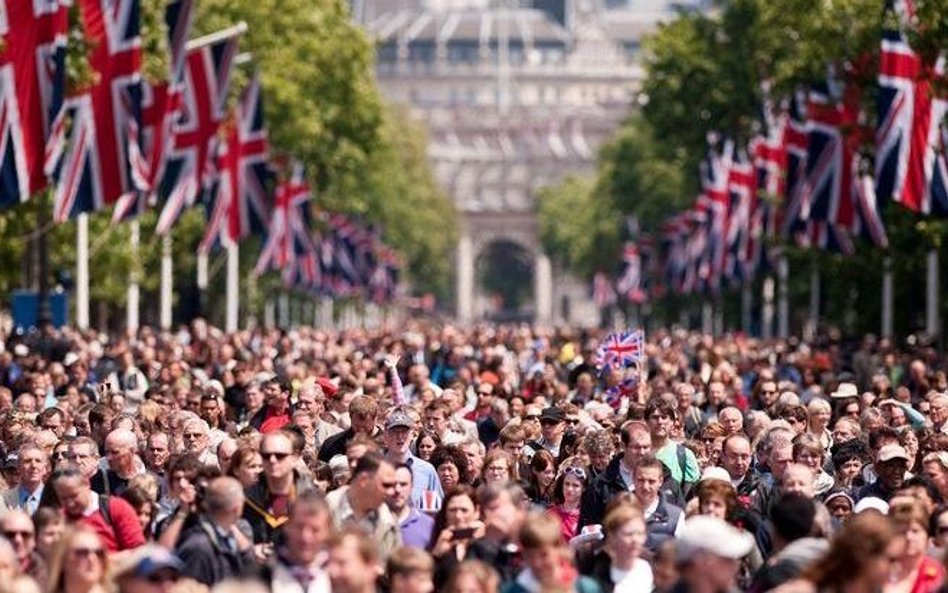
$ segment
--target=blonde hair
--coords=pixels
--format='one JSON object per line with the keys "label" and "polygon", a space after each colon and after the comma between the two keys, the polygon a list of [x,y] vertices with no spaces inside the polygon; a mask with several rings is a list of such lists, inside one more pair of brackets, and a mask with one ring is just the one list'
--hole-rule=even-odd
{"label": "blonde hair", "polygon": [[[77,536],[85,534],[94,536],[105,551],[104,545],[99,535],[92,527],[79,523],[66,530],[61,538],[54,548],[50,560],[47,585],[47,591],[51,593],[57,593],[64,591],[65,579],[68,572],[66,563],[70,549]],[[108,557],[106,553],[101,559],[102,565],[102,575],[98,584],[101,588],[106,588],[109,582],[108,576],[109,570]]]}
{"label": "blonde hair", "polygon": [[535,550],[550,546],[563,546],[563,538],[559,519],[546,514],[532,514],[524,523],[519,535],[520,543],[524,549]]}

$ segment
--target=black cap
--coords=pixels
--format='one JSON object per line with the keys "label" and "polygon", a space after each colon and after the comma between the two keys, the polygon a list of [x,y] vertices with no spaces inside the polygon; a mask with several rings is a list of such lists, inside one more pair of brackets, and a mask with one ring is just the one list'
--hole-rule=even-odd
{"label": "black cap", "polygon": [[566,420],[565,415],[561,409],[554,407],[546,407],[541,413],[540,418],[540,422],[562,422]]}

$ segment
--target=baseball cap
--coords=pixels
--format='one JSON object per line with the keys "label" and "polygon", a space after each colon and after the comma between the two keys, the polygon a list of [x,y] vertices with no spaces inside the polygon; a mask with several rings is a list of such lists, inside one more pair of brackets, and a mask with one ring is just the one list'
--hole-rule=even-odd
{"label": "baseball cap", "polygon": [[319,377],[316,381],[317,385],[319,385],[326,397],[334,397],[338,391],[338,387],[327,377]]}
{"label": "baseball cap", "polygon": [[736,528],[720,519],[705,515],[699,515],[686,520],[678,542],[678,552],[680,558],[686,560],[691,558],[699,552],[706,552],[719,557],[738,560],[746,556],[753,548],[755,544],[754,537],[745,531]]}
{"label": "baseball cap", "polygon": [[865,511],[873,510],[885,515],[888,514],[889,506],[887,502],[880,498],[876,497],[864,497],[858,501],[854,509],[854,513],[857,514],[861,513]]}
{"label": "baseball cap", "polygon": [[177,556],[161,546],[150,544],[136,549],[133,553],[122,561],[116,569],[115,574],[116,578],[131,578],[146,579],[160,572],[169,570],[177,574],[181,573],[183,569],[183,563]]}
{"label": "baseball cap", "polygon": [[385,429],[389,430],[396,427],[406,427],[410,428],[414,426],[414,422],[411,416],[406,412],[402,410],[396,409],[388,415],[385,425]]}
{"label": "baseball cap", "polygon": [[894,459],[902,459],[908,461],[909,457],[904,448],[900,445],[892,443],[882,446],[879,451],[877,457],[877,462],[885,462]]}
{"label": "baseball cap", "polygon": [[565,415],[561,409],[554,407],[548,407],[543,409],[540,416],[540,422],[561,422],[565,421]]}
{"label": "baseball cap", "polygon": [[731,478],[727,471],[721,467],[711,466],[704,469],[698,482],[704,482],[708,480],[716,480],[723,481],[731,485]]}

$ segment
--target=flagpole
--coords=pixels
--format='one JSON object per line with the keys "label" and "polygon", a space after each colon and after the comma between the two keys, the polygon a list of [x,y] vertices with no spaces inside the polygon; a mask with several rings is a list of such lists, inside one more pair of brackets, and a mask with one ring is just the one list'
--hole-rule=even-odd
{"label": "flagpole", "polygon": [[139,327],[140,297],[139,270],[138,271],[140,244],[140,221],[136,219],[130,222],[130,252],[132,269],[130,275],[130,280],[127,292],[127,331],[130,335],[136,333]]}
{"label": "flagpole", "polygon": [[881,336],[888,338],[893,335],[893,282],[892,261],[891,256],[885,255],[883,262],[882,295],[881,328]]}
{"label": "flagpole", "polygon": [[762,306],[761,338],[765,340],[770,340],[773,336],[774,306],[775,284],[773,275],[769,275],[763,280],[762,293],[763,308]]}
{"label": "flagpole", "polygon": [[941,333],[940,329],[939,300],[939,253],[937,249],[930,249],[927,255],[927,279],[926,302],[926,333],[933,339],[939,337]]}
{"label": "flagpole", "polygon": [[811,340],[815,337],[819,321],[820,311],[821,278],[818,261],[814,258],[811,264],[810,287],[809,317],[805,334],[804,339]]}
{"label": "flagpole", "polygon": [[745,335],[750,335],[752,328],[752,316],[753,300],[752,287],[749,281],[743,284],[741,290],[741,318],[742,330]]}
{"label": "flagpole", "polygon": [[702,302],[701,316],[702,322],[701,320],[702,333],[706,335],[711,335],[713,332],[713,307],[711,302],[707,300]]}
{"label": "flagpole", "polygon": [[290,320],[289,299],[288,295],[285,291],[281,291],[278,297],[278,302],[279,320],[278,324],[281,329],[289,329],[290,325]]}
{"label": "flagpole", "polygon": [[247,22],[241,21],[232,26],[201,37],[189,40],[186,44],[186,50],[191,51],[220,41],[245,33],[248,29]]}
{"label": "flagpole", "polygon": [[789,263],[786,255],[781,255],[778,261],[778,318],[777,337],[781,339],[786,339],[789,335],[789,311],[788,292],[789,270]]}
{"label": "flagpole", "polygon": [[89,265],[88,213],[80,213],[77,219],[76,289],[76,325],[81,331],[89,328]]}
{"label": "flagpole", "polygon": [[160,299],[160,325],[161,329],[166,331],[171,329],[172,321],[173,277],[172,242],[170,231],[162,237],[161,274]]}
{"label": "flagpole", "polygon": [[239,310],[239,245],[234,241],[226,241],[227,257],[226,300],[226,321],[225,330],[229,333],[236,332],[238,328]]}

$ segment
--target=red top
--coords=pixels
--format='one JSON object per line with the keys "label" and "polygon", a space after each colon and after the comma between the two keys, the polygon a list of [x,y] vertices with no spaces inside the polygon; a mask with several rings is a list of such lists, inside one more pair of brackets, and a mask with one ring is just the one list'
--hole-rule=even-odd
{"label": "red top", "polygon": [[99,534],[103,544],[109,552],[121,551],[135,548],[145,544],[145,538],[139,518],[133,507],[126,501],[118,497],[110,496],[108,501],[111,526],[107,522],[100,508],[95,511],[78,519],[77,523],[82,523],[89,526]]}
{"label": "red top", "polygon": [[926,555],[922,559],[919,563],[918,572],[910,593],[933,593],[939,589],[945,577],[945,568],[942,563]]}
{"label": "red top", "polygon": [[284,413],[280,414],[274,413],[272,409],[268,407],[265,414],[260,430],[261,434],[266,434],[277,431],[291,423],[291,418],[288,407]]}
{"label": "red top", "polygon": [[561,532],[566,543],[571,539],[577,535],[578,525],[580,511],[577,509],[574,511],[569,511],[558,505],[548,508],[547,513],[557,518],[560,522],[561,528]]}

